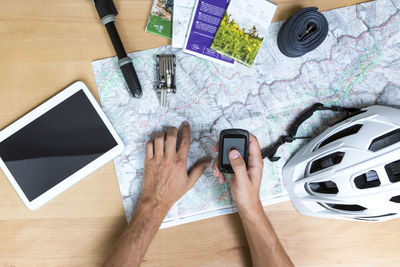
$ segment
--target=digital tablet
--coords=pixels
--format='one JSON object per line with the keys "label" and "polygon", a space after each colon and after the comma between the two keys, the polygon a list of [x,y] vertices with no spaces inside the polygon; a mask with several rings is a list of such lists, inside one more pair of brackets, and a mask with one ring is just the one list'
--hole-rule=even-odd
{"label": "digital tablet", "polygon": [[29,209],[35,209],[47,202],[123,152],[123,143],[101,109],[97,102],[84,83],[76,82],[7,127],[0,132],[0,167],[20,197]]}

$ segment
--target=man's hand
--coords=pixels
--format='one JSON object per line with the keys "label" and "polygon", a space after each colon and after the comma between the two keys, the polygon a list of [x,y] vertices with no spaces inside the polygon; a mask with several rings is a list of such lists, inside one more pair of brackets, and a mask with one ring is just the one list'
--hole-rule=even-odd
{"label": "man's hand", "polygon": [[146,146],[146,155],[144,167],[144,173],[142,183],[142,194],[140,200],[140,204],[145,203],[162,206],[168,211],[176,201],[178,201],[186,192],[192,188],[206,168],[209,166],[210,162],[206,161],[201,162],[194,166],[188,175],[187,168],[187,161],[190,144],[190,125],[185,121],[181,126],[181,138],[177,147],[178,129],[174,127],[169,128],[167,134],[159,133],[156,137],[154,141],[149,141]]}
{"label": "man's hand", "polygon": [[[289,258],[281,244],[265,214],[259,198],[259,194],[263,168],[263,162],[258,141],[255,136],[250,135],[249,146],[249,152],[248,165],[247,169],[244,161],[239,152],[235,150],[230,151],[229,155],[229,159],[235,174],[230,177],[231,192],[239,212],[247,238],[251,254],[253,266],[293,266]],[[213,166],[213,175],[219,178],[220,182],[224,183],[225,179],[223,174],[219,172],[217,158]],[[213,150],[218,151],[218,144]]]}
{"label": "man's hand", "polygon": [[138,205],[130,223],[118,241],[113,251],[103,266],[139,266],[146,250],[167,213],[174,203],[182,197],[193,186],[210,163],[208,161],[204,161],[194,166],[188,175],[187,169],[187,161],[190,144],[190,125],[186,122],[181,125],[181,139],[177,147],[178,129],[174,127],[169,128],[167,135],[163,134],[158,134],[154,141],[149,141],[146,146],[146,153],[144,166],[144,173],[142,181],[142,194]]}
{"label": "man's hand", "polygon": [[[250,133],[249,148],[248,167],[246,170],[246,164],[238,151],[234,150],[230,151],[229,155],[229,159],[235,174],[230,176],[230,183],[232,195],[239,211],[240,212],[248,212],[257,208],[261,205],[259,198],[259,194],[263,168],[263,162],[260,151],[260,147],[257,138]],[[221,183],[225,183],[225,178],[223,174],[218,171],[218,158],[214,161],[213,170],[213,175],[219,178]],[[214,149],[218,151],[218,145]]]}

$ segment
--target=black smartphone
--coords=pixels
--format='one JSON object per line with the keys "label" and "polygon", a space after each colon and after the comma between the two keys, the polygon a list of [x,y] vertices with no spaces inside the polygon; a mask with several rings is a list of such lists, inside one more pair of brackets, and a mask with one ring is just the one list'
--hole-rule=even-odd
{"label": "black smartphone", "polygon": [[249,132],[245,130],[241,129],[228,129],[221,131],[220,135],[219,144],[218,167],[220,172],[227,173],[234,173],[231,165],[229,159],[229,152],[233,149],[239,151],[247,166],[248,161],[249,145]]}

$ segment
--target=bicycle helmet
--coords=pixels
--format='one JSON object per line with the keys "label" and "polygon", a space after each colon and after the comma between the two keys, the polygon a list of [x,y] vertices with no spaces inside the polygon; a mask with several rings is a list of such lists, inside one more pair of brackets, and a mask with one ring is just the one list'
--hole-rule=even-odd
{"label": "bicycle helmet", "polygon": [[293,204],[299,213],[310,216],[365,221],[383,221],[400,217],[400,109],[376,105],[362,109],[346,119],[330,127],[299,150],[285,165],[283,169],[283,181]]}

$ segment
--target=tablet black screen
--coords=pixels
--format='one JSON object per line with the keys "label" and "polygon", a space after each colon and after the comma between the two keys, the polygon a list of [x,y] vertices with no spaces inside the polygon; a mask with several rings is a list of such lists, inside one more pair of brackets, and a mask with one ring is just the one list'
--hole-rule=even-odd
{"label": "tablet black screen", "polygon": [[0,143],[0,156],[29,200],[33,200],[117,145],[115,140],[92,105],[84,92],[82,89],[15,133]]}

